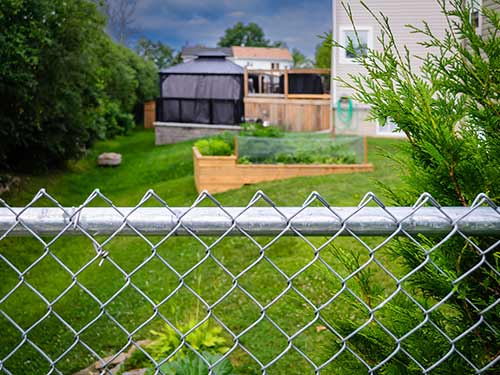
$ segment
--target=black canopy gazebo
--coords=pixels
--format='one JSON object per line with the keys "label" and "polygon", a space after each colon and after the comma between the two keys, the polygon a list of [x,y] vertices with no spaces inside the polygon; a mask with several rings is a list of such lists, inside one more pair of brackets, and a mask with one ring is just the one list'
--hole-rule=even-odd
{"label": "black canopy gazebo", "polygon": [[234,125],[239,124],[244,116],[243,95],[243,81],[244,69],[230,61],[226,59],[226,55],[221,52],[207,52],[201,54],[194,60],[174,66],[160,72],[160,96],[157,100],[157,121],[171,123],[184,123]]}

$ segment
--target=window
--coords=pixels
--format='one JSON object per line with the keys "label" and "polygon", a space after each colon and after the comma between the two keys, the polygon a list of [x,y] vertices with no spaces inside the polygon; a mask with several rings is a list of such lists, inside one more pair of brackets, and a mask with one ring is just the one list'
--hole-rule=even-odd
{"label": "window", "polygon": [[356,31],[351,27],[341,27],[340,32],[341,42],[343,46],[348,46],[351,40],[356,53],[342,49],[339,50],[341,63],[355,63],[354,59],[357,54],[366,54],[368,49],[373,48],[373,33],[371,27],[357,27]]}
{"label": "window", "polygon": [[279,63],[271,63],[271,69],[275,70],[273,69],[279,70]]}
{"label": "window", "polygon": [[476,29],[476,33],[481,34],[482,24],[481,10],[482,4],[482,0],[470,0],[471,2],[471,8],[470,21],[472,25]]}

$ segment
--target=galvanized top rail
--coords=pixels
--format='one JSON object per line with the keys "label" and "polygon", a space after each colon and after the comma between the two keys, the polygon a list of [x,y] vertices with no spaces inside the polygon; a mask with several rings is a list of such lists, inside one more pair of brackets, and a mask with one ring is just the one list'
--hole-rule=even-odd
{"label": "galvanized top rail", "polygon": [[122,235],[136,235],[137,231],[147,235],[165,235],[173,231],[176,235],[185,236],[193,233],[197,235],[241,235],[241,230],[252,236],[274,236],[283,232],[283,235],[326,236],[336,234],[347,236],[354,234],[361,236],[384,236],[394,234],[415,234],[420,233],[425,235],[444,234],[456,230],[466,235],[480,236],[485,235],[496,236],[500,235],[500,212],[499,208],[485,207],[468,208],[460,207],[421,207],[417,208],[403,207],[226,207],[203,207],[181,208],[155,207],[122,207],[46,208],[31,207],[27,208],[0,208],[0,237],[8,231],[10,236],[30,236],[32,231],[41,236],[48,235],[55,235],[61,232],[71,235],[81,235],[85,232],[101,235],[109,235],[118,232]]}

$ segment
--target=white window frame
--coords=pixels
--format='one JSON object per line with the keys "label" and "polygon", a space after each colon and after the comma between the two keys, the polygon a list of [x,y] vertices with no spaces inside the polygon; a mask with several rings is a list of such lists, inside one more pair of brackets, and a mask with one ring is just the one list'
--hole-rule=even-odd
{"label": "white window frame", "polygon": [[[339,31],[340,37],[340,41],[343,46],[347,46],[347,37],[346,32],[348,31],[353,32],[357,31],[358,33],[366,31],[368,33],[367,38],[367,45],[369,49],[373,49],[373,27],[369,26],[356,26],[356,28],[349,26],[340,26]],[[339,63],[344,64],[358,64],[355,59],[346,57],[346,52],[344,48],[339,48]]]}
{"label": "white window frame", "polygon": [[483,1],[481,0],[470,0],[471,10],[470,18],[470,22],[472,23],[474,12],[477,11],[477,15],[478,19],[477,22],[476,33],[480,35],[482,34],[482,28],[483,24],[481,10],[483,5]]}
{"label": "white window frame", "polygon": [[376,135],[391,137],[400,138],[406,138],[406,136],[404,132],[400,130],[398,131],[394,131],[394,129],[396,125],[392,120],[393,119],[388,118],[385,124],[381,126],[379,120],[376,121]]}

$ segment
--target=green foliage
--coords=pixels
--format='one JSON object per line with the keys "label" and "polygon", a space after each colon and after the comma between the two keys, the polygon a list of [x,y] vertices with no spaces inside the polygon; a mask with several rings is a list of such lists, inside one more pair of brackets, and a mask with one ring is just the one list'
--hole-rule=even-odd
{"label": "green foliage", "polygon": [[453,30],[449,30],[441,41],[424,22],[422,28],[412,27],[413,32],[425,39],[424,45],[436,51],[422,57],[422,68],[417,72],[410,64],[411,58],[409,50],[401,51],[397,49],[390,25],[386,18],[379,19],[383,34],[385,47],[379,52],[373,51],[365,56],[358,56],[357,61],[370,69],[369,74],[352,76],[352,80],[344,83],[355,90],[355,99],[371,105],[371,117],[382,121],[390,117],[408,137],[410,142],[404,153],[410,155],[413,161],[405,179],[409,193],[396,199],[398,203],[408,205],[423,190],[428,191],[444,205],[466,205],[471,203],[478,193],[485,192],[496,200],[500,195],[498,183],[500,171],[497,167],[500,156],[495,150],[499,148],[500,108],[500,74],[500,38],[495,32],[500,24],[500,15],[489,9],[483,9],[484,22],[491,25],[489,34],[484,37],[476,33],[468,18],[469,7],[462,8],[459,1],[454,0],[452,9],[443,9]]}
{"label": "green foliage", "polygon": [[179,55],[175,55],[174,50],[169,46],[164,44],[160,41],[154,42],[148,39],[144,38],[140,38],[137,43],[135,49],[138,55],[144,57],[145,59],[154,63],[157,69],[164,69],[181,62],[179,58]]}
{"label": "green foliage", "polygon": [[227,142],[222,139],[218,138],[211,138],[205,139],[200,140],[195,143],[195,147],[197,147],[201,154],[207,156],[227,156],[232,155],[234,148]]}
{"label": "green foliage", "polygon": [[288,46],[286,42],[282,41],[275,41],[271,43],[270,44],[268,47],[277,48],[284,48],[288,49]]}
{"label": "green foliage", "polygon": [[[115,103],[125,113],[137,113],[141,102],[156,96],[156,71],[153,64],[144,60],[125,47],[116,45],[103,31],[105,21],[93,2],[82,0],[69,1],[61,0],[7,0],[0,3],[0,91],[0,170],[35,170],[61,164],[70,159],[77,159],[97,139],[108,134],[119,134],[130,128],[130,117],[116,112]],[[102,129],[109,125],[111,130]]]}
{"label": "green foliage", "polygon": [[[274,164],[278,163],[291,164],[354,164],[360,161],[360,153],[355,151],[361,139],[349,137],[332,141],[330,137],[304,136],[300,134],[293,135],[285,132],[276,126],[269,126],[265,127],[259,123],[243,123],[239,136],[239,148],[238,163],[243,164],[257,163],[262,164]],[[195,145],[203,156],[226,156],[234,154],[234,134],[226,133],[218,136],[197,141]]]}
{"label": "green foliage", "polygon": [[279,137],[283,137],[284,133],[279,127],[275,126],[268,126],[264,127],[262,123],[243,123],[241,125],[242,129],[239,134],[242,136],[263,137],[268,137],[272,138]]}
{"label": "green foliage", "polygon": [[135,126],[134,119],[131,114],[123,112],[118,103],[103,99],[104,100],[100,100],[100,105],[97,109],[96,114],[96,125],[98,128],[98,134],[100,139],[112,138],[116,136],[128,134]]}
{"label": "green foliage", "polygon": [[271,164],[279,163],[290,164],[354,164],[360,161],[361,154],[360,149],[361,143],[361,139],[356,137],[350,137],[342,138],[338,137],[333,141],[329,135],[324,136],[283,133],[281,137],[257,137],[243,136],[238,138],[239,152],[239,163],[248,163]]}
{"label": "green foliage", "polygon": [[[219,326],[213,326],[205,322],[188,335],[185,339],[188,344],[197,351],[209,351],[213,353],[225,353],[228,349],[228,340],[222,335],[223,329]],[[175,349],[182,345],[181,339],[178,333],[171,327],[166,322],[160,331],[151,330],[151,332],[156,338],[147,348],[151,353],[152,357],[156,360],[162,360],[172,353]],[[192,329],[199,322],[193,318],[186,324],[177,324],[176,328],[184,334]],[[192,349],[183,346],[181,350],[175,355],[182,357]]]}
{"label": "green foliage", "polygon": [[276,154],[276,156],[271,158],[265,159],[261,162],[264,164],[272,164],[276,163],[291,164],[356,164],[356,158],[354,154],[347,152],[343,154],[331,150],[331,154],[324,155],[317,153],[306,152],[288,153],[284,153]]}
{"label": "green foliage", "polygon": [[[485,192],[498,204],[500,200],[500,168],[500,56],[500,14],[488,8],[482,8],[483,21],[489,28],[485,35],[478,35],[470,17],[470,3],[456,0],[451,2],[439,1],[449,27],[443,38],[437,36],[425,21],[422,27],[410,26],[411,30],[422,39],[429,52],[420,58],[421,70],[415,70],[409,50],[398,48],[388,18],[377,15],[365,6],[379,24],[381,48],[377,51],[371,50],[364,54],[357,53],[352,41],[345,47],[365,69],[366,73],[353,75],[341,81],[355,92],[354,99],[371,106],[371,117],[383,121],[390,117],[407,136],[409,141],[393,159],[400,162],[404,185],[397,187],[385,185],[385,189],[397,204],[412,205],[422,192],[427,191],[443,205],[471,205],[478,193]],[[500,329],[498,318],[492,309],[480,316],[478,312],[493,304],[500,293],[499,267],[493,251],[478,253],[477,249],[488,249],[498,239],[485,237],[465,239],[460,236],[450,238],[429,255],[421,248],[432,249],[441,238],[419,236],[420,246],[409,240],[401,239],[391,241],[390,248],[393,262],[399,262],[406,272],[420,268],[406,283],[406,288],[413,291],[412,296],[426,309],[445,299],[446,305],[429,313],[429,317],[448,337],[455,338],[485,317],[492,328],[482,324],[456,342],[454,347],[480,367],[492,361],[498,354],[500,347],[494,332]],[[426,325],[403,341],[407,350],[427,367],[450,350],[450,344],[437,329]],[[385,306],[380,318],[387,317],[387,328],[400,337],[423,321],[423,313],[412,302],[400,295]],[[390,354],[391,339],[373,324],[351,340],[356,349],[370,354],[373,361],[382,360]],[[381,369],[382,374],[403,374],[422,373],[401,351],[390,363]],[[463,360],[448,360],[437,369],[442,374],[473,373],[472,368]],[[336,321],[340,334],[351,332],[360,322]],[[367,297],[377,298],[373,291],[366,290],[361,294],[368,305]],[[479,264],[483,265],[457,283],[459,277]],[[350,8],[346,6],[347,11],[354,25]],[[342,48],[338,42],[333,42],[337,47]],[[491,268],[484,266],[487,261]]]}
{"label": "green foliage", "polygon": [[312,64],[314,63],[296,48],[295,47],[292,51],[293,63],[293,67],[296,68],[312,68],[314,64]]}
{"label": "green foliage", "polygon": [[142,350],[136,349],[124,363],[124,371],[131,370],[145,368],[151,366],[151,362],[150,360]]}
{"label": "green foliage", "polygon": [[332,41],[332,32],[327,32],[324,39],[320,44],[317,45],[315,53],[315,66],[318,68],[326,68],[331,69]]}
{"label": "green foliage", "polygon": [[[186,356],[165,364],[159,368],[166,375],[205,375],[209,373],[209,369],[206,363],[197,355],[191,352]],[[212,373],[215,375],[234,375],[233,367],[230,361],[225,359],[214,368]],[[211,365],[215,364],[222,356],[208,352],[202,352],[201,354],[207,362]],[[151,375],[155,372],[151,369],[145,373]]]}
{"label": "green foliage", "polygon": [[219,47],[243,46],[252,47],[270,47],[270,41],[265,38],[264,32],[260,26],[255,23],[251,22],[246,25],[241,22],[237,22],[233,27],[225,30],[225,35],[221,37],[218,43]]}

